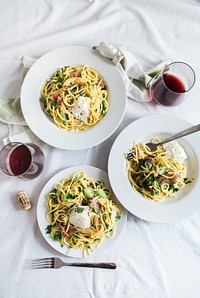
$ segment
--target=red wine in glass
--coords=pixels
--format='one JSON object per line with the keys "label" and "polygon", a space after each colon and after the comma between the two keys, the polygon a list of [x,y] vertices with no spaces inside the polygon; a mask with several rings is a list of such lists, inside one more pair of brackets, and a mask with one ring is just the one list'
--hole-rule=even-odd
{"label": "red wine in glass", "polygon": [[184,84],[181,80],[181,79],[176,76],[172,74],[165,74],[153,85],[152,90],[153,99],[158,103],[162,105],[169,106],[178,105],[178,104],[183,102],[185,98],[186,94],[186,89]]}
{"label": "red wine in glass", "polygon": [[8,144],[3,147],[0,153],[0,167],[4,173],[10,176],[16,177],[27,180],[28,179],[33,179],[37,177],[42,171],[44,166],[44,159],[45,159],[43,151],[36,145],[31,143],[25,144],[17,142],[13,142]]}
{"label": "red wine in glass", "polygon": [[183,82],[176,76],[171,74],[165,74],[164,73],[163,78],[165,84],[169,89],[170,90],[177,93],[182,93],[186,92],[186,89]]}
{"label": "red wine in glass", "polygon": [[195,73],[191,66],[186,63],[182,62],[172,62],[171,64],[167,65],[162,73],[162,75],[156,78],[156,76],[153,80],[150,87],[150,94],[151,98],[161,105],[166,106],[174,106],[179,105],[185,101],[187,95],[189,90],[193,87],[196,78]]}
{"label": "red wine in glass", "polygon": [[32,156],[30,151],[26,145],[22,144],[18,146],[11,151],[10,156],[8,156],[8,161],[7,159],[8,164],[8,168],[9,166],[11,172],[14,176],[18,176],[23,174],[24,173],[30,168],[32,161]]}

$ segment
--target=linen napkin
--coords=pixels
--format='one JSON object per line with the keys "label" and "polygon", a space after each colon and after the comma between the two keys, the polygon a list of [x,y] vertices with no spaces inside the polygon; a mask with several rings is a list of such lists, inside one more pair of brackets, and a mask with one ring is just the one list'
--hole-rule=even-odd
{"label": "linen napkin", "polygon": [[117,66],[120,71],[122,76],[123,76],[124,80],[126,86],[127,96],[132,99],[139,102],[147,102],[151,100],[150,96],[148,94],[149,89],[152,79],[159,76],[165,68],[171,62],[167,61],[163,61],[153,68],[146,72],[142,69],[139,63],[135,58],[132,53],[128,51],[125,47],[116,48],[110,44],[102,41],[99,45],[92,47],[96,50],[102,55],[112,60],[115,65]]}
{"label": "linen napkin", "polygon": [[[7,137],[3,139],[3,143],[6,144],[10,142],[16,141],[25,143],[38,141],[38,139],[33,132],[29,129],[25,120],[22,114],[20,102],[20,97],[13,98],[7,97],[2,96],[1,98],[0,96],[0,121],[9,125],[8,126],[9,133]],[[24,78],[29,69],[33,64],[36,60],[27,56],[25,56],[22,61],[24,67],[22,77],[22,82]]]}

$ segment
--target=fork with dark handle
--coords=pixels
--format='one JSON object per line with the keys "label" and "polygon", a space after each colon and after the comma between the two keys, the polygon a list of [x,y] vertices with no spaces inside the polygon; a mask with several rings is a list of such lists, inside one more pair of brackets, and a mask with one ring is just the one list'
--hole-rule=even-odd
{"label": "fork with dark handle", "polygon": [[51,257],[53,258],[48,258],[36,259],[31,261],[31,268],[34,269],[44,269],[53,268],[57,269],[62,267],[64,266],[83,267],[92,268],[111,269],[116,269],[117,267],[115,263],[106,262],[94,263],[68,263],[64,262],[59,258]]}
{"label": "fork with dark handle", "polygon": [[156,147],[160,145],[164,144],[171,141],[182,137],[187,135],[191,134],[200,130],[200,124],[196,125],[187,129],[176,134],[158,143],[150,143],[152,142],[145,144],[148,146],[151,151],[155,151]]}

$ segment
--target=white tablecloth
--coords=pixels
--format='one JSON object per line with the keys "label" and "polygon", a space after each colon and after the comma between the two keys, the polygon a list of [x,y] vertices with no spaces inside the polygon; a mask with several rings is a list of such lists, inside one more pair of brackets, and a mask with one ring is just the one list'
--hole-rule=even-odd
{"label": "white tablecloth", "polygon": [[[20,92],[23,56],[39,57],[49,51],[63,46],[74,45],[94,46],[102,41],[106,41],[116,46],[124,46],[133,53],[145,70],[152,68],[162,60],[185,61],[193,67],[197,76],[196,84],[189,94],[187,101],[179,107],[167,108],[149,103],[139,103],[128,99],[125,117],[117,130],[110,138],[94,148],[81,151],[67,151],[54,148],[40,141],[38,143],[46,154],[46,167],[41,176],[32,181],[22,181],[8,177],[1,172],[0,179],[1,206],[0,211],[0,233],[1,237],[0,252],[0,298],[47,297],[51,298],[60,297],[95,297],[99,298],[112,297],[128,297],[147,298],[168,297],[195,298],[200,297],[200,211],[196,211],[194,215],[180,222],[172,224],[154,224],[139,219],[129,213],[125,230],[115,245],[108,251],[97,257],[91,257],[90,261],[112,261],[118,264],[117,270],[86,269],[65,267],[58,270],[29,270],[23,267],[26,259],[53,256],[58,256],[66,260],[70,259],[53,250],[42,237],[36,221],[36,207],[39,194],[48,179],[60,170],[73,165],[91,165],[107,171],[107,162],[112,143],[123,128],[136,119],[151,114],[174,115],[187,120],[194,124],[200,123],[200,89],[199,85],[200,69],[199,59],[200,55],[200,2],[196,0],[139,0],[135,1],[127,0],[95,0],[91,1],[83,0],[70,1],[66,0],[22,0],[16,1],[9,0],[0,2],[0,96],[18,96]],[[32,202],[32,209],[26,212],[21,210],[14,194],[21,189],[25,189]],[[7,125],[0,122],[0,133],[1,139],[7,135]]]}

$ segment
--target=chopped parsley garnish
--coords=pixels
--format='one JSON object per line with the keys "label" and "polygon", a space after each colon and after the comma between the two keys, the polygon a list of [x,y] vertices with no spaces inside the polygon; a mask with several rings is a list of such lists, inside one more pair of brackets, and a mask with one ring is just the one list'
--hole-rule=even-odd
{"label": "chopped parsley garnish", "polygon": [[70,202],[73,198],[73,196],[71,194],[67,193],[64,195],[64,199],[66,202]]}
{"label": "chopped parsley garnish", "polygon": [[55,241],[60,241],[61,239],[61,233],[58,233],[54,235],[53,238]]}
{"label": "chopped parsley garnish", "polygon": [[115,222],[116,221],[121,219],[121,216],[118,212],[115,218]]}
{"label": "chopped parsley garnish", "polygon": [[45,228],[46,234],[50,234],[52,229],[52,227],[53,226],[49,225]]}
{"label": "chopped parsley garnish", "polygon": [[125,156],[127,160],[132,160],[133,156],[133,153],[127,153]]}
{"label": "chopped parsley garnish", "polygon": [[74,210],[78,213],[82,213],[84,210],[84,208],[82,207],[78,207]]}

